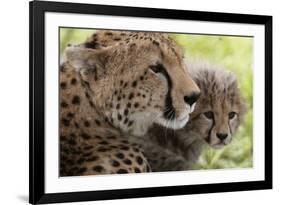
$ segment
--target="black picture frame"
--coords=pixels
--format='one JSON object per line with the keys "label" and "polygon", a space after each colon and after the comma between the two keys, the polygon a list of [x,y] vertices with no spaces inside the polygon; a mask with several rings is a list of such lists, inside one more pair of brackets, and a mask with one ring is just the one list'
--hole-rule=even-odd
{"label": "black picture frame", "polygon": [[[29,178],[29,203],[35,204],[82,201],[114,199],[176,195],[238,191],[268,189],[272,189],[272,17],[259,15],[237,14],[208,12],[146,8],[84,4],[40,1],[34,1],[29,3],[30,21],[30,60],[30,105],[29,109],[30,121],[30,140],[29,149],[30,153]],[[45,193],[45,179],[44,150],[44,137],[45,129],[44,125],[45,113],[45,96],[44,47],[44,24],[45,26],[44,17],[45,12],[55,12],[70,13],[91,14],[117,16],[144,17],[168,19],[197,20],[201,21],[256,24],[265,25],[265,127],[265,180],[261,181],[254,181],[230,183],[206,184],[145,188],[128,189],[101,191],[94,191],[63,193]]]}

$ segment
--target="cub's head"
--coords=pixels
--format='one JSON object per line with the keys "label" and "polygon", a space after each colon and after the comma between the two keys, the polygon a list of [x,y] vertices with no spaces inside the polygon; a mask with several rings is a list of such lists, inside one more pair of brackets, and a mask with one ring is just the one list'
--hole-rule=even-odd
{"label": "cub's head", "polygon": [[201,96],[197,103],[194,111],[192,114],[190,122],[187,124],[186,129],[203,138],[211,146],[215,148],[220,148],[230,143],[234,134],[241,122],[245,111],[245,105],[240,93],[235,75],[224,70],[206,64],[204,65],[189,66],[192,77],[198,85],[201,90]]}
{"label": "cub's head", "polygon": [[81,78],[88,86],[93,95],[93,100],[96,108],[107,117],[112,124],[124,131],[137,135],[143,135],[153,122],[174,129],[181,128],[186,124],[197,100],[201,91],[194,82],[185,68],[185,64],[183,60],[183,54],[176,44],[167,36],[157,33],[125,32],[97,32],[91,42],[87,41],[86,43],[76,46],[70,46],[66,48],[65,55],[68,63],[75,67]]}

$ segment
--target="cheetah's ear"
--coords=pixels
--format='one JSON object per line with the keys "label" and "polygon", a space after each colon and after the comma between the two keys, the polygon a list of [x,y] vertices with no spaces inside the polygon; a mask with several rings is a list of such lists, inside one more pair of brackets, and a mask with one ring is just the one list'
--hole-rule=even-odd
{"label": "cheetah's ear", "polygon": [[79,46],[68,46],[65,50],[65,60],[76,69],[77,72],[81,71],[81,69],[96,69],[97,67],[101,67],[104,65],[106,57],[108,54],[109,50],[108,48],[102,49],[97,49],[99,50],[86,48]]}

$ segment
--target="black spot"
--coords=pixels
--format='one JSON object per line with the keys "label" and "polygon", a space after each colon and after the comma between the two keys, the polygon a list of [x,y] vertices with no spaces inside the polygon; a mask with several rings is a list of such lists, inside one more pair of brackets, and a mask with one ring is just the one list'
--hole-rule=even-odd
{"label": "black spot", "polygon": [[126,81],[123,86],[123,88],[126,88],[128,84]]}
{"label": "black spot", "polygon": [[100,142],[99,143],[99,144],[103,145],[107,145],[110,144],[106,141],[102,141]]}
{"label": "black spot", "polygon": [[74,77],[71,81],[71,84],[74,85],[78,82],[77,81]]}
{"label": "black spot", "polygon": [[104,170],[104,168],[102,166],[98,165],[96,167],[95,165],[92,169],[97,172],[100,172]]}
{"label": "black spot", "polygon": [[109,121],[107,116],[106,118],[105,116],[104,121],[107,123]]}
{"label": "black spot", "polygon": [[136,87],[137,85],[137,81],[135,81],[132,83],[132,87]]}
{"label": "black spot", "polygon": [[141,96],[144,98],[147,96],[144,94]]}
{"label": "black spot", "polygon": [[122,153],[117,153],[116,156],[117,158],[122,159],[124,158],[124,154]]}
{"label": "black spot", "polygon": [[135,108],[139,107],[139,103],[135,103],[134,106]]}
{"label": "black spot", "polygon": [[129,150],[129,147],[127,146],[122,145],[120,148],[121,150],[125,150],[125,151]]}
{"label": "black spot", "polygon": [[120,169],[116,172],[119,174],[123,174],[128,173],[128,171],[124,169]]}
{"label": "black spot", "polygon": [[113,159],[111,163],[112,165],[112,166],[116,167],[120,166],[120,163],[118,161],[114,160]]}
{"label": "black spot", "polygon": [[114,95],[118,95],[116,94],[118,93],[116,89],[114,92]]}
{"label": "black spot", "polygon": [[73,118],[74,117],[74,113],[69,112],[68,114],[67,112],[67,117],[69,118]]}
{"label": "black spot", "polygon": [[138,155],[136,159],[138,164],[141,165],[143,164],[143,159],[139,156]]}
{"label": "black spot", "polygon": [[87,140],[91,138],[91,136],[90,135],[86,133],[82,133],[81,136],[83,139]]}
{"label": "black spot", "polygon": [[127,165],[131,165],[132,163],[133,162],[129,159],[126,159],[122,161]]}
{"label": "black spot", "polygon": [[102,139],[102,137],[98,135],[93,136],[98,139]]}
{"label": "black spot", "polygon": [[99,127],[101,125],[100,121],[96,119],[95,122]]}
{"label": "black spot", "polygon": [[62,101],[60,105],[62,105],[60,106],[64,108],[68,107],[68,104],[64,101]]}
{"label": "black spot", "polygon": [[124,94],[121,96],[124,98],[126,98],[126,95]]}
{"label": "black spot", "polygon": [[61,88],[64,89],[67,87],[66,83],[65,82],[61,82],[60,85]]}
{"label": "black spot", "polygon": [[153,39],[153,44],[157,46],[159,46],[159,42],[158,42],[154,40]]}
{"label": "black spot", "polygon": [[60,70],[61,72],[65,72],[66,70],[65,64],[64,64],[60,66]]}
{"label": "black spot", "polygon": [[140,96],[142,94],[138,93],[137,92],[137,96]]}
{"label": "black spot", "polygon": [[124,123],[125,125],[128,121],[128,118],[125,118]]}
{"label": "black spot", "polygon": [[126,115],[127,116],[129,112],[128,109],[125,109],[124,111],[124,115]]}
{"label": "black spot", "polygon": [[128,99],[130,100],[134,97],[134,93],[130,93]]}
{"label": "black spot", "polygon": [[133,123],[133,121],[129,121],[128,126],[130,127]]}
{"label": "black spot", "polygon": [[117,100],[120,101],[121,100],[121,96],[118,96]]}
{"label": "black spot", "polygon": [[62,118],[61,121],[63,125],[68,127],[70,125],[70,121],[68,119]]}
{"label": "black spot", "polygon": [[94,107],[94,105],[92,101],[89,101],[90,106],[93,107]]}
{"label": "black spot", "polygon": [[95,49],[98,48],[99,44],[94,41],[90,41],[92,42],[87,42],[83,45],[87,48]]}
{"label": "black spot", "polygon": [[140,173],[141,172],[139,168],[137,167],[134,168],[135,172],[136,173]]}
{"label": "black spot", "polygon": [[142,76],[141,75],[140,80],[144,80],[144,77]]}
{"label": "black spot", "polygon": [[139,149],[135,147],[133,148],[134,152],[139,152]]}
{"label": "black spot", "polygon": [[127,140],[123,140],[120,142],[127,144],[129,144],[129,141]]}
{"label": "black spot", "polygon": [[74,96],[72,100],[72,104],[79,105],[80,103],[80,97],[76,95],[77,96]]}
{"label": "black spot", "polygon": [[122,39],[120,38],[115,38],[112,40],[116,41],[120,41]]}
{"label": "black spot", "polygon": [[130,108],[131,108],[131,103],[127,103],[127,107]]}
{"label": "black spot", "polygon": [[123,120],[122,119],[122,117],[118,112],[118,116],[117,116],[119,121]]}
{"label": "black spot", "polygon": [[105,35],[111,36],[114,35],[110,32],[105,32]]}
{"label": "black spot", "polygon": [[85,161],[91,162],[92,161],[96,161],[100,158],[97,156],[93,156],[89,158]]}
{"label": "black spot", "polygon": [[113,108],[113,104],[112,102],[108,105],[112,108]]}
{"label": "black spot", "polygon": [[121,80],[120,83],[121,87],[123,84],[123,80]]}
{"label": "black spot", "polygon": [[101,147],[96,150],[100,152],[105,152],[109,150],[104,147]]}
{"label": "black spot", "polygon": [[90,126],[90,122],[88,121],[84,121],[84,123],[85,127],[89,127]]}

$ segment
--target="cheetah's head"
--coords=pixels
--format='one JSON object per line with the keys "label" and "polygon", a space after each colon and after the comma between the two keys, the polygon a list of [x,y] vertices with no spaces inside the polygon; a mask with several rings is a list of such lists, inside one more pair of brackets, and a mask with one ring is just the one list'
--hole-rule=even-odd
{"label": "cheetah's head", "polygon": [[[234,134],[241,123],[244,113],[246,110],[246,106],[241,96],[238,86],[236,76],[229,72],[207,64],[202,64],[193,69],[190,70],[192,77],[201,89],[201,96],[192,115],[189,123],[187,123],[186,129],[190,132],[192,132],[198,136],[203,138],[209,145],[215,148],[220,148],[230,143]],[[188,67],[192,68],[192,66]]]}
{"label": "cheetah's head", "polygon": [[[188,122],[190,114],[193,110],[200,93],[199,89],[186,70],[181,51],[172,40],[168,37],[158,33],[150,33],[128,32],[126,34],[131,41],[123,41],[96,49],[90,48],[82,44],[78,46],[71,46],[67,48],[65,52],[67,61],[74,66],[81,75],[81,79],[89,85],[94,97],[93,101],[100,112],[104,114],[114,126],[126,132],[129,132],[135,135],[143,135],[154,122],[170,128],[176,129],[181,128]],[[132,35],[136,36],[132,41]]]}

